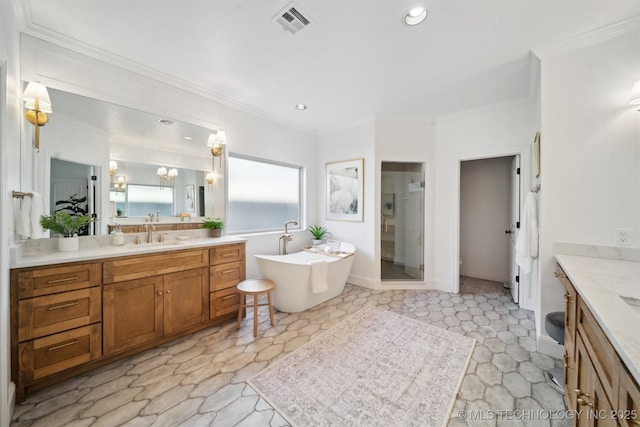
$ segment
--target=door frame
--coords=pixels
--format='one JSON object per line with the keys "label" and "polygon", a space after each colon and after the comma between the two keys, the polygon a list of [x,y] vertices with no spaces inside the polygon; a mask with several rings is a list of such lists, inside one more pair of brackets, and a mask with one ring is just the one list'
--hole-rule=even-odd
{"label": "door frame", "polygon": [[[453,199],[454,203],[454,221],[452,233],[453,251],[453,263],[452,270],[454,273],[452,280],[453,288],[453,292],[459,293],[460,289],[459,277],[460,269],[459,263],[460,259],[460,184],[461,163],[464,161],[487,159],[498,157],[505,157],[519,155],[521,172],[520,177],[520,211],[522,212],[524,195],[527,188],[530,188],[531,149],[531,145],[522,145],[518,146],[513,146],[481,151],[473,152],[456,153],[454,159],[456,171],[455,176],[454,195]],[[520,291],[520,301],[521,307],[526,308],[531,306],[532,299],[532,295],[523,295]],[[520,277],[520,287],[527,287],[531,289],[528,282],[530,275],[525,278]]]}

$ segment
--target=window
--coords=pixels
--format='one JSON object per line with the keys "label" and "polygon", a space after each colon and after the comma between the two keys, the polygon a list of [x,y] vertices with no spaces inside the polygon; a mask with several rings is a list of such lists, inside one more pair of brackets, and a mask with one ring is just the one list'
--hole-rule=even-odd
{"label": "window", "polygon": [[300,225],[301,209],[301,183],[302,167],[231,154],[228,163],[228,207],[227,230],[232,233],[278,230],[289,220],[296,220]]}
{"label": "window", "polygon": [[125,192],[110,191],[110,201],[114,203],[117,211],[117,216],[140,217],[145,217],[150,213],[155,215],[159,213],[161,217],[168,217],[174,215],[174,189],[170,187],[164,187],[148,185],[142,185],[128,184]]}

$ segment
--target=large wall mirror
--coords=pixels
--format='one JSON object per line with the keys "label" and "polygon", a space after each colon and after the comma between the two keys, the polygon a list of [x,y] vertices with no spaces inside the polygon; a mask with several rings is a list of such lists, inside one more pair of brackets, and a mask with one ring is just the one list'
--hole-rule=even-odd
{"label": "large wall mirror", "polygon": [[[73,197],[86,198],[84,209],[97,215],[99,221],[89,234],[104,234],[112,224],[142,222],[150,213],[168,223],[180,213],[188,213],[191,217],[224,216],[224,169],[226,162],[216,159],[215,164],[207,146],[208,136],[218,130],[206,128],[55,89],[48,88],[54,112],[49,115],[49,123],[40,130],[40,152],[34,153],[29,136],[23,139],[22,176],[33,182],[33,190],[42,193],[46,211],[53,212],[57,202]],[[206,175],[213,171],[214,181],[210,184]],[[159,169],[167,171],[164,178],[159,175]]]}

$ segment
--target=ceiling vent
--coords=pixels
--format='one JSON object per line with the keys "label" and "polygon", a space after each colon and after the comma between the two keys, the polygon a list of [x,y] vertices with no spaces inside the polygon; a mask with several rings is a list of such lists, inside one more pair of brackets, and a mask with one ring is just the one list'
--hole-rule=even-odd
{"label": "ceiling vent", "polygon": [[310,24],[310,20],[301,13],[299,7],[292,3],[274,17],[274,21],[278,22],[284,29],[292,34],[295,34],[305,28]]}

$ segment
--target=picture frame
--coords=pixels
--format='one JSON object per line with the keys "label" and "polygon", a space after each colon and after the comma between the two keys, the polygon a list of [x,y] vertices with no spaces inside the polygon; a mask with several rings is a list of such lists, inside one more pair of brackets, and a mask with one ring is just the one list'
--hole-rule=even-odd
{"label": "picture frame", "polygon": [[540,176],[540,132],[536,132],[533,144],[534,158],[534,162],[535,176],[536,178]]}
{"label": "picture frame", "polygon": [[421,174],[418,174],[410,176],[408,184],[408,192],[415,192],[422,191],[424,187],[424,182],[423,175]]}
{"label": "picture frame", "polygon": [[395,193],[384,193],[382,196],[381,207],[382,205],[382,215],[388,217],[395,217],[396,214],[395,209]]}
{"label": "picture frame", "polygon": [[334,162],[326,164],[326,216],[327,220],[334,220],[363,222],[364,200],[364,158]]}
{"label": "picture frame", "polygon": [[189,184],[185,185],[185,211],[195,213],[195,185],[193,184]]}

